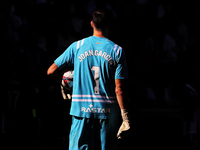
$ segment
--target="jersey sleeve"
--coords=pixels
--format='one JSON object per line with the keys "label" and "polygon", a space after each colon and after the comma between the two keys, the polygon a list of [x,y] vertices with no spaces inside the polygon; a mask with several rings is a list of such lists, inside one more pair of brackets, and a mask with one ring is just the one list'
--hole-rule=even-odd
{"label": "jersey sleeve", "polygon": [[70,65],[70,66],[74,64],[74,51],[76,48],[75,49],[76,42],[75,42],[69,46],[63,53],[64,54],[62,54],[54,61],[57,66],[59,67],[63,65],[64,64]]}
{"label": "jersey sleeve", "polygon": [[125,54],[123,49],[121,49],[118,55],[118,56],[117,60],[116,58],[117,64],[115,75],[115,79],[127,79],[128,77],[128,72],[126,60]]}

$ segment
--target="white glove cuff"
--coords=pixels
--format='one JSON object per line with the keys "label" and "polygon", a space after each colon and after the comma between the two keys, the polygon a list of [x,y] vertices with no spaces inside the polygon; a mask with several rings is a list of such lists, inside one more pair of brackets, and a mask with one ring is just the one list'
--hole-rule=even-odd
{"label": "white glove cuff", "polygon": [[129,118],[129,116],[128,109],[121,109],[121,114],[123,121],[129,121],[130,116]]}

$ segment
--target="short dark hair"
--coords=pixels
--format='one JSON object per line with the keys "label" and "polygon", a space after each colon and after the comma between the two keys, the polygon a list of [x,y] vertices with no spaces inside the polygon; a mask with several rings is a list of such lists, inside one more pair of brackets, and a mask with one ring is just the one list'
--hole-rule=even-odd
{"label": "short dark hair", "polygon": [[111,19],[108,11],[103,9],[100,9],[98,10],[93,13],[92,20],[97,30],[102,30],[108,27],[109,27],[110,21],[109,19]]}

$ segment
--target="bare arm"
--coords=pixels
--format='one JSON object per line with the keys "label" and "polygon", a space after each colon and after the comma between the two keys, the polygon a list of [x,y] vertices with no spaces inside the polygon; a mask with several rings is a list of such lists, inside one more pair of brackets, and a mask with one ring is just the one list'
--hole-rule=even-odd
{"label": "bare arm", "polygon": [[47,73],[47,75],[53,74],[58,68],[58,66],[54,63],[48,68]]}
{"label": "bare arm", "polygon": [[121,125],[117,134],[118,139],[121,139],[127,136],[130,132],[131,126],[130,122],[130,118],[127,106],[127,98],[128,100],[127,91],[127,81],[123,79],[117,79],[115,80],[116,88],[116,93],[119,106],[120,106],[122,119],[123,120],[122,125]]}
{"label": "bare arm", "polygon": [[116,79],[115,81],[116,89],[116,93],[118,102],[120,109],[126,109],[127,107],[127,98],[128,100],[127,92],[126,87],[127,89],[127,83],[126,83],[127,81],[123,79]]}

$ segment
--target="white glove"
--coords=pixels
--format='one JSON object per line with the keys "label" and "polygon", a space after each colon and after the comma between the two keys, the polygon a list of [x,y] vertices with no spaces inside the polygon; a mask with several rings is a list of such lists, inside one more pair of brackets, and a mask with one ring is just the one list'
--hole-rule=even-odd
{"label": "white glove", "polygon": [[122,118],[123,120],[122,125],[121,125],[117,134],[118,139],[121,139],[127,136],[130,132],[131,127],[130,124],[130,117],[127,110],[126,109],[122,109],[121,112]]}
{"label": "white glove", "polygon": [[67,94],[66,91],[62,85],[61,88],[61,92],[64,100],[71,100],[72,97],[71,94]]}

